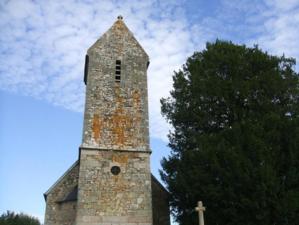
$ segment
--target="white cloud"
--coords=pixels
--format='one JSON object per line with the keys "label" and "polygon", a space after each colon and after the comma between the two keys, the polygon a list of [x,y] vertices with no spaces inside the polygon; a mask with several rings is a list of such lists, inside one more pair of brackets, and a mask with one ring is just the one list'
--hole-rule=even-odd
{"label": "white cloud", "polygon": [[5,90],[12,91],[42,99],[74,111],[82,112],[84,100],[83,67],[85,53],[88,47],[106,30],[111,26],[118,14],[122,14],[127,24],[150,56],[151,62],[148,75],[149,83],[150,127],[152,136],[166,140],[166,135],[169,129],[165,121],[160,114],[160,98],[168,95],[171,86],[173,70],[179,68],[193,48],[190,34],[182,7],[183,2],[171,1],[160,2],[155,0],[137,1],[119,1],[113,2],[108,0],[83,2],[84,1],[49,1],[45,2],[21,1],[15,1],[1,2],[0,13],[0,27],[3,33],[0,39],[0,62],[0,88]]}
{"label": "white cloud", "polygon": [[[299,45],[297,44],[299,37],[298,27],[299,27],[299,0],[288,0],[284,1],[276,0],[229,0],[231,1],[222,0],[219,5],[221,6],[216,11],[215,16],[209,16],[196,23],[192,28],[194,34],[208,34],[205,40],[214,40],[214,38],[218,38],[232,41],[237,43],[246,44],[250,46],[254,44],[258,44],[260,48],[269,52],[272,54],[280,55],[284,54],[288,57],[294,57],[299,59]],[[297,70],[299,67],[297,64]]]}
{"label": "white cloud", "polygon": [[[172,79],[173,71],[179,69],[188,56],[204,47],[206,41],[213,41],[217,38],[232,40],[239,43],[253,44],[258,43],[262,49],[268,50],[274,54],[283,54],[299,58],[299,47],[297,43],[299,39],[299,9],[298,0],[221,0],[213,8],[214,13],[210,14],[200,7],[199,12],[205,12],[205,17],[199,16],[191,17],[184,7],[187,1],[167,0],[163,1],[153,0],[119,0],[115,1],[107,0],[86,1],[70,0],[33,1],[27,0],[13,0],[9,1],[0,1],[0,89],[19,93],[41,99],[73,111],[82,112],[84,105],[84,96],[83,69],[84,59],[87,48],[109,28],[119,14],[123,15],[126,23],[141,44],[150,56],[151,62],[148,73],[150,122],[150,136],[167,141],[166,135],[170,129],[160,114],[160,97],[167,97],[172,86]],[[206,1],[202,0],[201,7],[205,7]]]}
{"label": "white cloud", "polygon": [[299,25],[299,1],[288,0],[290,1],[272,1],[274,2],[267,1],[269,7],[267,11],[266,10],[267,17],[262,25],[263,29],[264,29],[261,36],[257,38],[258,43],[272,53],[281,55],[285,53],[287,57],[292,57],[299,58],[299,47],[298,43],[299,35],[298,29]]}
{"label": "white cloud", "polygon": [[150,121],[150,129],[152,137],[165,139],[169,128],[164,119],[160,114],[160,98],[168,96],[171,88],[173,71],[178,69],[195,50],[202,50],[206,41],[212,41],[216,38],[232,40],[239,43],[258,43],[264,49],[276,54],[286,53],[287,56],[299,57],[299,48],[297,44],[299,21],[298,0],[278,1],[239,0],[221,1],[216,8],[214,14],[199,18],[195,21],[189,21],[184,6],[186,2],[182,1],[133,0],[117,1],[104,0],[100,1],[77,1],[73,0],[65,1],[46,1],[13,0],[0,2],[0,89],[12,91],[42,99],[74,111],[82,112],[84,105],[84,93],[83,72],[84,56],[88,47],[110,27],[118,15],[122,14],[127,24],[141,44],[150,56],[151,62],[148,73]]}
{"label": "white cloud", "polygon": [[281,11],[285,11],[292,10],[299,6],[299,1],[297,0],[283,0],[285,1],[277,0],[265,0],[265,3],[271,7],[273,10],[273,8],[278,10]]}

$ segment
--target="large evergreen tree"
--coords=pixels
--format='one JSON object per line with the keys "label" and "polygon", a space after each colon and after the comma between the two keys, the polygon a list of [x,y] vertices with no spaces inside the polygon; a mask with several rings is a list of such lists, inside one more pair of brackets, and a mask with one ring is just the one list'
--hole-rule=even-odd
{"label": "large evergreen tree", "polygon": [[214,43],[207,43],[205,51],[193,53],[181,70],[174,73],[173,80],[173,89],[169,98],[161,100],[162,106],[162,113],[172,125],[174,129],[169,135],[171,154],[168,158],[163,158],[161,175],[170,192],[172,209],[177,220],[182,225],[198,224],[197,213],[194,209],[198,200],[202,200],[207,208],[205,215],[207,225],[292,225],[299,224],[299,90],[298,74],[294,70],[295,59],[273,56],[261,51],[258,47],[250,48],[223,41],[218,40]]}

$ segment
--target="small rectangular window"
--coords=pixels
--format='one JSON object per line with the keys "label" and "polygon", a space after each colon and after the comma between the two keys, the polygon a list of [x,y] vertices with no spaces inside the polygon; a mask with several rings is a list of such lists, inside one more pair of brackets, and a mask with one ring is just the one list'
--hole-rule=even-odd
{"label": "small rectangular window", "polygon": [[88,76],[88,68],[89,64],[88,66],[89,62],[89,57],[90,56],[86,55],[85,60],[84,75],[84,80],[85,86],[87,84]]}
{"label": "small rectangular window", "polygon": [[116,60],[115,71],[115,80],[116,82],[120,82],[121,80],[121,60]]}

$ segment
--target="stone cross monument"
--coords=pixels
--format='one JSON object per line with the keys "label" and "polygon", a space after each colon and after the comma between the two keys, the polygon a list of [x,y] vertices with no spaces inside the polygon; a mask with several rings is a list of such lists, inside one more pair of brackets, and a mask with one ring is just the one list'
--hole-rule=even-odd
{"label": "stone cross monument", "polygon": [[204,217],[203,212],[204,212],[206,208],[204,206],[203,208],[203,204],[202,201],[199,201],[197,207],[196,206],[195,210],[198,211],[199,217],[199,225],[204,225]]}

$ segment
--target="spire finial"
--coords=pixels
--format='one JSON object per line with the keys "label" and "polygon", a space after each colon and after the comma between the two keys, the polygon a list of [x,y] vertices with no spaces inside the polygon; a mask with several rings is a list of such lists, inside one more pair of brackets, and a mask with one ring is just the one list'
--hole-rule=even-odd
{"label": "spire finial", "polygon": [[123,16],[120,15],[116,18],[119,20],[123,20]]}

